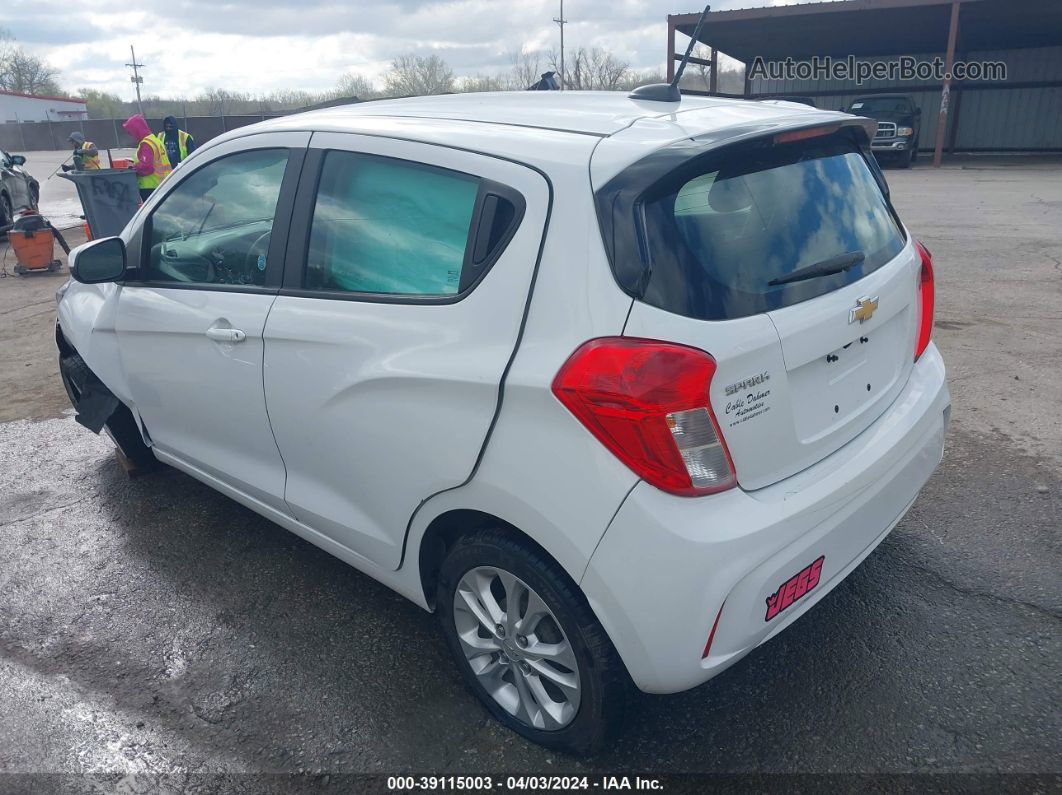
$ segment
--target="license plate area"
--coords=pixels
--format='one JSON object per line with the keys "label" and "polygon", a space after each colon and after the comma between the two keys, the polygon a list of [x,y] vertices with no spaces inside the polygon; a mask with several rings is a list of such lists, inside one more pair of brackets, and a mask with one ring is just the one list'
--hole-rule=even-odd
{"label": "license plate area", "polygon": [[902,371],[907,348],[907,309],[895,314],[886,322],[870,330],[857,323],[849,325],[843,343],[787,373],[793,397],[792,404],[795,430],[801,442],[813,442],[858,419],[893,390]]}

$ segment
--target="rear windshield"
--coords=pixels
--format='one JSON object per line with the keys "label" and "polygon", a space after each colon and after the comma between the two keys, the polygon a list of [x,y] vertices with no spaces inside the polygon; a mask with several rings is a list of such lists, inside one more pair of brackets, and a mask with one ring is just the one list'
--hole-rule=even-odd
{"label": "rear windshield", "polygon": [[[638,249],[644,265],[640,298],[670,311],[702,319],[729,319],[773,310],[821,295],[857,280],[895,257],[905,245],[903,233],[869,164],[853,140],[841,135],[776,145],[746,146],[692,158],[643,193],[635,204],[635,227],[640,229]],[[843,256],[862,261],[842,272],[772,286],[771,281]]]}

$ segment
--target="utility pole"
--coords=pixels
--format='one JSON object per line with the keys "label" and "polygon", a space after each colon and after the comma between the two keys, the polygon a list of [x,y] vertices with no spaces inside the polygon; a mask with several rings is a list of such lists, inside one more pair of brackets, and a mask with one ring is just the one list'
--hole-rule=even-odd
{"label": "utility pole", "polygon": [[560,29],[560,90],[563,91],[565,87],[565,82],[564,47],[564,25],[568,22],[564,17],[564,13],[563,8],[564,4],[563,0],[560,0],[560,16],[553,19],[554,22],[557,23]]}
{"label": "utility pole", "polygon": [[146,65],[136,61],[134,46],[130,45],[131,54],[132,58],[132,62],[124,65],[133,69],[133,75],[130,79],[135,86],[136,91],[138,111],[143,117],[144,113],[141,98],[141,91],[140,87],[143,82],[143,78],[139,74],[138,69]]}

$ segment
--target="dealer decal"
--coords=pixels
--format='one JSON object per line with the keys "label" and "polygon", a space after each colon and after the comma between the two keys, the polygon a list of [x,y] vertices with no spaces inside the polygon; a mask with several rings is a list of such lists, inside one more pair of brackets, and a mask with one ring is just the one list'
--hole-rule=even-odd
{"label": "dealer decal", "polygon": [[808,593],[819,584],[824,556],[820,556],[817,560],[781,584],[776,592],[766,598],[767,609],[764,621],[770,621]]}

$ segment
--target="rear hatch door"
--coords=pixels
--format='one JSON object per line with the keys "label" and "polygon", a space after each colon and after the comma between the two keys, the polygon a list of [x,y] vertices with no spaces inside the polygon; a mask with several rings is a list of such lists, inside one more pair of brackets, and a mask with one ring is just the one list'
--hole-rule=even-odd
{"label": "rear hatch door", "polygon": [[[677,167],[674,152],[659,161],[670,170],[639,193],[620,176],[598,193],[599,213],[620,214],[604,224],[617,277],[636,298],[624,334],[671,341],[703,349],[715,357],[718,368],[710,389],[712,407],[734,463],[739,484],[747,490],[768,486],[821,460],[866,429],[898,396],[911,371],[917,328],[917,289],[920,258],[888,203],[879,174],[856,138],[843,131],[827,131],[810,137],[769,138],[694,154]],[[625,198],[638,194],[630,203],[635,235],[624,241]],[[653,170],[645,161],[633,169],[644,177]],[[847,260],[853,260],[843,270],[819,273]],[[640,282],[629,281],[641,265]]]}

